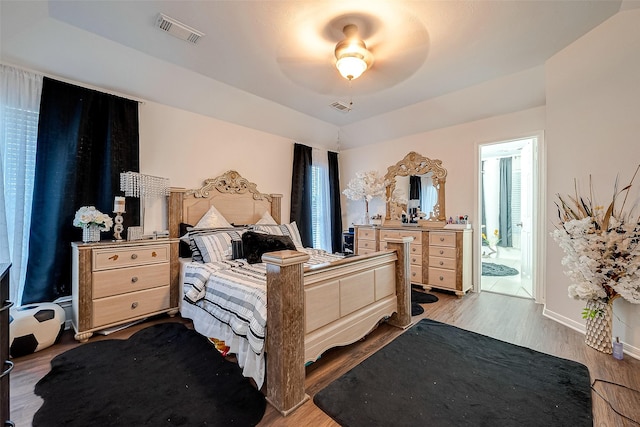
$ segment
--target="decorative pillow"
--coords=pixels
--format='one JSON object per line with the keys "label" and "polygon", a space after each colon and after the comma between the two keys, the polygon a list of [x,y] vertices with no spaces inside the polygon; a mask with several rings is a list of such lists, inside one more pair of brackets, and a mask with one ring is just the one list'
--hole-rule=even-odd
{"label": "decorative pillow", "polygon": [[193,226],[189,224],[184,223],[180,223],[179,226],[180,243],[179,244],[179,258],[192,258],[192,252],[190,248],[189,241],[189,237],[188,235],[189,229],[193,228]]}
{"label": "decorative pillow", "polygon": [[231,228],[232,226],[217,209],[212,205],[207,212],[198,222],[194,228],[198,229],[207,228]]}
{"label": "decorative pillow", "polygon": [[[202,258],[202,262],[208,263],[218,261],[227,260],[231,260],[233,255],[232,241],[242,241],[242,231],[237,229],[235,230],[219,231],[206,234],[196,235],[192,237],[198,252]],[[192,259],[196,262],[196,251],[193,251]]]}
{"label": "decorative pillow", "polygon": [[274,218],[271,215],[268,211],[265,211],[260,220],[257,221],[256,224],[265,225],[278,225]]}
{"label": "decorative pillow", "polygon": [[301,250],[304,249],[298,229],[295,221],[289,224],[273,225],[264,225],[256,224],[251,228],[255,231],[263,232],[269,234],[275,235],[286,236],[290,237],[296,247],[297,250]]}
{"label": "decorative pillow", "polygon": [[261,258],[264,253],[282,250],[297,250],[292,240],[289,236],[282,236],[271,234],[266,234],[259,232],[246,231],[242,236],[242,240],[244,253],[246,259],[249,264],[253,264],[262,262]]}
{"label": "decorative pillow", "polygon": [[188,242],[191,253],[191,257],[192,261],[197,262],[204,262],[202,255],[195,241],[195,237],[209,235],[224,232],[234,232],[242,234],[241,233],[247,230],[230,227],[231,228],[219,228],[199,229],[191,228],[187,227],[188,232],[180,238],[181,241]]}

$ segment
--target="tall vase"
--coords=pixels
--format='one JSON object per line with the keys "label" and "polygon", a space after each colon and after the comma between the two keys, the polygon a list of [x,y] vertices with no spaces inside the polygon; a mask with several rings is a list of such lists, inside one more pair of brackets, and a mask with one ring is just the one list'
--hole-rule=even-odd
{"label": "tall vase", "polygon": [[99,227],[93,225],[89,225],[82,228],[83,232],[82,239],[82,241],[86,243],[91,242],[96,242],[100,241],[100,231]]}
{"label": "tall vase", "polygon": [[586,321],[586,326],[585,343],[589,346],[604,353],[609,354],[613,353],[612,342],[612,304],[598,300],[588,300],[586,306],[588,310],[596,310],[597,314],[592,318],[588,317]]}
{"label": "tall vase", "polygon": [[365,197],[365,211],[364,224],[366,224],[366,225],[370,224],[369,209],[369,203],[367,199]]}

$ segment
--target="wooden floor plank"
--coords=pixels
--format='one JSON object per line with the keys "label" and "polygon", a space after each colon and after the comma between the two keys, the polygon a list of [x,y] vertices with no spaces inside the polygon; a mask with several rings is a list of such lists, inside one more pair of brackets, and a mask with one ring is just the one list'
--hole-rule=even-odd
{"label": "wooden floor plank", "polygon": [[[602,379],[640,391],[640,361],[627,356],[621,361],[592,349],[584,344],[584,335],[542,316],[542,307],[529,300],[484,292],[480,294],[471,293],[461,298],[444,293],[434,292],[440,299],[437,303],[423,305],[426,313],[413,317],[414,323],[423,318],[429,318],[539,351],[579,362],[588,366],[592,379]],[[71,332],[67,331],[58,344],[34,354],[15,359],[15,368],[11,374],[11,418],[19,426],[30,426],[34,414],[41,405],[41,399],[33,394],[34,384],[49,371],[50,360],[58,354],[78,345],[74,340]],[[398,336],[403,331],[383,323],[364,339],[349,346],[329,350],[316,362],[306,368],[306,392],[312,397],[326,386]],[[338,425],[309,400],[290,416],[284,418],[268,405],[265,415],[259,426],[302,426],[327,427]],[[640,422],[640,394],[621,387],[604,383],[596,383],[596,390],[619,411]],[[594,426],[629,427],[639,425],[617,414],[602,397],[593,392]],[[190,326],[188,319],[160,317],[105,337],[99,336],[90,339],[127,338],[136,331],[153,323],[172,321],[181,321]]]}

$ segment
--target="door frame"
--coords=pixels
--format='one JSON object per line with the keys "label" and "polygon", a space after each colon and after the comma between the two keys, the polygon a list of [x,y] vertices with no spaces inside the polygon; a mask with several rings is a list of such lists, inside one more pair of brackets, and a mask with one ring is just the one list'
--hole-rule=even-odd
{"label": "door frame", "polygon": [[482,247],[481,228],[481,196],[482,192],[481,183],[482,162],[480,154],[482,146],[491,145],[529,138],[535,138],[532,150],[533,171],[532,196],[532,209],[533,213],[532,224],[532,287],[533,297],[536,303],[545,304],[545,288],[543,282],[545,275],[544,263],[546,248],[545,228],[546,220],[546,163],[546,148],[544,138],[544,131],[537,131],[518,136],[488,141],[480,141],[475,144],[475,184],[474,205],[475,219],[472,224],[476,232],[473,238],[474,255],[473,276],[473,292],[481,292]]}

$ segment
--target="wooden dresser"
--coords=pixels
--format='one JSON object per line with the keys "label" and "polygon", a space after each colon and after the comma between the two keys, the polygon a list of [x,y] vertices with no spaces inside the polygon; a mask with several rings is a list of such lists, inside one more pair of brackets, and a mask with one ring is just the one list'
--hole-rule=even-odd
{"label": "wooden dresser", "polygon": [[386,249],[385,238],[413,237],[413,241],[410,246],[411,283],[420,285],[427,290],[434,288],[452,291],[462,297],[472,286],[472,230],[468,229],[462,230],[436,229],[406,226],[382,226],[356,225],[355,230],[355,246],[356,254],[363,254]]}
{"label": "wooden dresser", "polygon": [[179,282],[178,239],[163,239],[156,240],[88,243],[72,243],[72,299],[73,315],[72,322],[76,333],[75,339],[83,342],[87,340],[97,331],[163,313],[173,315],[177,314],[179,306]]}

